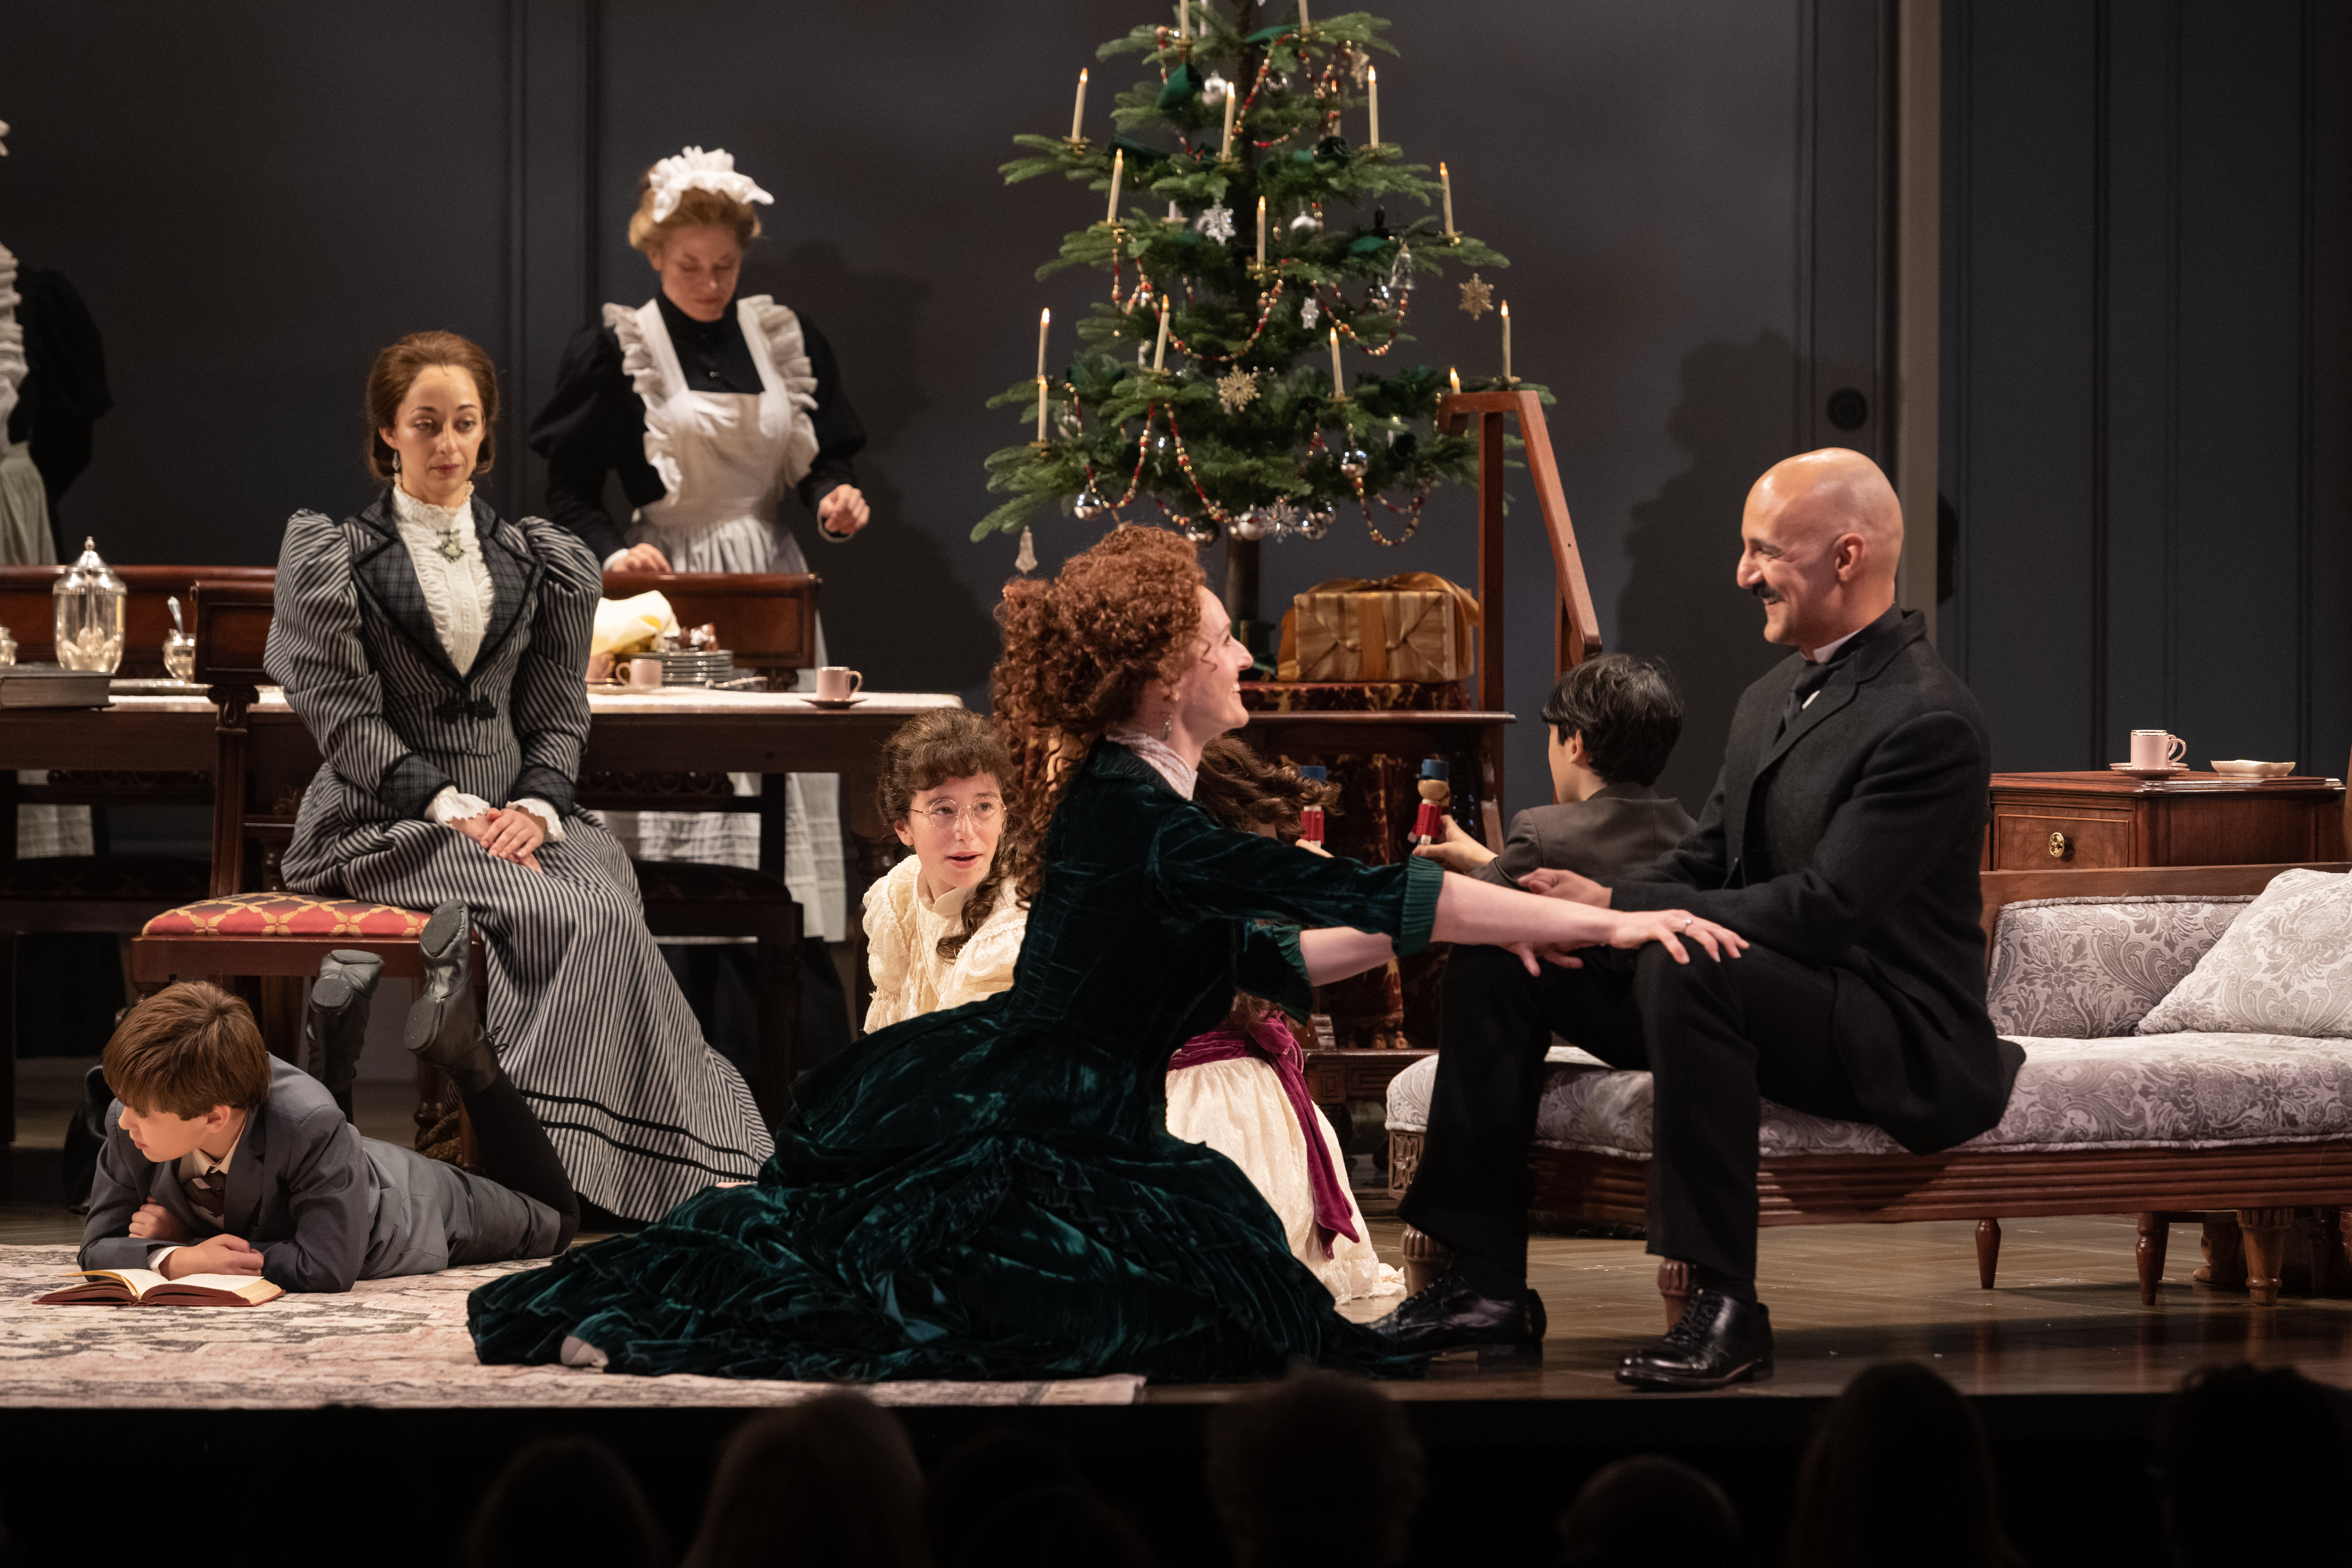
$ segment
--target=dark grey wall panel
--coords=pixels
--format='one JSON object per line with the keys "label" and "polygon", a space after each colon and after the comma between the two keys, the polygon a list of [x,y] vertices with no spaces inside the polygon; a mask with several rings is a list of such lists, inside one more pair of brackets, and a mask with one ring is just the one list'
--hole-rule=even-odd
{"label": "dark grey wall panel", "polygon": [[2128,729],[2162,726],[2185,735],[2191,762],[2234,756],[2294,758],[2309,769],[2341,772],[2352,734],[2343,694],[2352,590],[2340,453],[2351,431],[2343,397],[2344,214],[2352,172],[2328,115],[2347,86],[2340,8],[2298,0],[2245,3],[1951,0],[1947,8],[1947,321],[1945,487],[1959,524],[1959,570],[1947,647],[1987,705],[2002,768],[2091,767],[2124,755]]}
{"label": "dark grey wall panel", "polygon": [[[861,468],[878,521],[856,546],[814,546],[835,650],[878,683],[982,691],[1012,541],[974,548],[964,535],[987,505],[981,458],[1022,430],[982,403],[1030,367],[1035,310],[1053,306],[1059,348],[1100,280],[1032,276],[1096,199],[1049,181],[1005,190],[995,173],[1015,132],[1063,126],[1076,69],[1095,65],[1094,125],[1135,64],[1095,62],[1093,48],[1146,14],[1131,0],[1038,0],[1012,29],[972,26],[970,5],[772,6],[731,0],[552,0],[312,6],[240,0],[193,9],[89,0],[12,13],[0,65],[0,111],[17,125],[0,173],[0,240],[81,283],[106,330],[120,404],[98,430],[99,458],[65,509],[119,560],[268,561],[287,510],[361,500],[359,387],[371,352],[401,331],[442,325],[478,338],[500,360],[514,434],[546,394],[562,343],[605,300],[643,300],[654,279],[623,237],[639,170],[686,142],[728,147],[778,198],[745,281],[804,310],[830,334],[875,445]],[[1383,131],[1418,161],[1452,164],[1461,220],[1517,262],[1492,280],[1514,303],[1517,368],[1559,393],[1551,426],[1608,646],[1667,656],[1692,693],[1687,737],[1665,782],[1696,806],[1712,779],[1732,698],[1772,659],[1755,606],[1731,584],[1741,499],[1763,467],[1811,443],[1825,392],[1852,381],[1884,404],[1877,284],[1884,45],[1880,0],[1496,0],[1480,7],[1391,6],[1402,58],[1382,67]],[[1530,718],[1511,742],[1513,802],[1544,798],[1538,708],[1551,667],[1550,566],[1529,493],[1515,483],[1507,619],[1513,706]],[[1441,491],[1410,545],[1382,550],[1353,519],[1322,544],[1270,547],[1263,584],[1270,609],[1320,578],[1428,569],[1467,580],[1474,559],[1470,498]],[[1474,374],[1496,366],[1496,319],[1464,316],[1450,285],[1417,295],[1406,354]],[[542,478],[511,438],[490,491],[505,506],[535,500]],[[1062,519],[1038,531],[1048,568],[1094,532]]]}
{"label": "dark grey wall panel", "polygon": [[2081,752],[2089,730],[2094,639],[2086,609],[2094,567],[2096,250],[2096,23],[2091,7],[2024,0],[1955,1],[1947,7],[1947,135],[1966,175],[1945,206],[1958,233],[1955,289],[1964,307],[1947,325],[1957,351],[1946,356],[1946,492],[1959,518],[1956,603],[1944,617],[1946,656],[1958,663],[1991,717],[1996,767],[2060,766]]}

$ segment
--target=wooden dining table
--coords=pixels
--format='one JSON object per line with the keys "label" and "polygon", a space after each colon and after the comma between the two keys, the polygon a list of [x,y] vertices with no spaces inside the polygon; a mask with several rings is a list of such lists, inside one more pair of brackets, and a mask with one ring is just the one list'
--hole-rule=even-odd
{"label": "wooden dining table", "polygon": [[[962,706],[955,693],[867,691],[850,707],[825,710],[803,694],[679,688],[654,691],[590,690],[591,726],[580,769],[583,804],[606,809],[751,809],[761,817],[761,868],[782,876],[786,794],[778,779],[757,798],[731,796],[719,774],[839,773],[848,905],[854,915],[866,887],[887,868],[896,842],[875,805],[875,772],[884,742],[906,719],[928,710]],[[81,775],[208,774],[215,764],[217,713],[200,689],[181,695],[120,695],[104,709],[0,709],[0,770],[70,770]],[[265,800],[288,784],[299,787],[319,766],[319,752],[278,689],[265,687],[247,716],[255,769]],[[702,794],[680,793],[678,780],[696,774],[707,787]],[[863,925],[852,918],[851,937],[863,970]],[[138,792],[115,788],[107,796],[131,805]]]}

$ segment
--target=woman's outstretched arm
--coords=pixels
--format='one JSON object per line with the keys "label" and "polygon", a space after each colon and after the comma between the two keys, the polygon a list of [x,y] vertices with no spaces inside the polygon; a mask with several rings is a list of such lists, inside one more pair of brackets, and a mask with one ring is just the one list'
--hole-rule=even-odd
{"label": "woman's outstretched arm", "polygon": [[[1474,878],[1448,873],[1440,890],[1433,935],[1435,941],[1514,947],[1533,972],[1537,955],[1573,967],[1569,949],[1590,946],[1637,947],[1654,939],[1665,946],[1677,962],[1689,962],[1682,938],[1699,943],[1712,956],[1737,955],[1748,943],[1728,930],[1675,910],[1641,914],[1603,910],[1494,886]],[[1345,928],[1302,931],[1299,947],[1309,981],[1318,985],[1349,977],[1382,964],[1394,955],[1394,944],[1388,935]]]}

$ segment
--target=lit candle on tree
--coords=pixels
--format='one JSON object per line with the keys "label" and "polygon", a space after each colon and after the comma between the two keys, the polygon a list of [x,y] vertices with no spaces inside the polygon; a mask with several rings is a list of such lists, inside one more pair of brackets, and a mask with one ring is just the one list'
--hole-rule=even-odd
{"label": "lit candle on tree", "polygon": [[1118,222],[1118,200],[1123,174],[1123,149],[1115,153],[1113,174],[1110,183],[1107,223],[1116,228]]}
{"label": "lit candle on tree", "polygon": [[1256,262],[1261,270],[1265,267],[1266,259],[1267,205],[1265,198],[1262,195],[1258,198],[1256,213]]}
{"label": "lit candle on tree", "polygon": [[1168,339],[1171,299],[1163,294],[1160,301],[1157,334],[1152,368],[1155,374],[1164,372],[1164,358]]}
{"label": "lit candle on tree", "polygon": [[1329,330],[1328,339],[1331,363],[1332,384],[1332,395],[1335,401],[1344,399],[1345,394],[1343,386],[1339,339],[1336,325]]}
{"label": "lit candle on tree", "polygon": [[1070,139],[1074,142],[1082,140],[1082,122],[1088,79],[1087,70],[1082,68],[1078,79]]}
{"label": "lit candle on tree", "polygon": [[1368,78],[1370,99],[1370,145],[1376,146],[1381,143],[1377,68],[1368,69]]}
{"label": "lit candle on tree", "polygon": [[1462,391],[1462,384],[1457,369],[1449,367],[1449,378],[1453,393],[1459,395]]}
{"label": "lit candle on tree", "polygon": [[1046,353],[1050,310],[1041,310],[1038,345],[1036,379],[1037,383],[1036,440],[1042,446],[1047,437],[1047,400]]}
{"label": "lit candle on tree", "polygon": [[1220,157],[1221,161],[1230,161],[1235,120],[1235,106],[1239,95],[1238,87],[1227,89],[1224,99],[1223,129]]}
{"label": "lit candle on tree", "polygon": [[1506,300],[1500,307],[1502,348],[1502,373],[1506,384],[1515,381],[1511,368],[1511,321],[1509,305]]}
{"label": "lit candle on tree", "polygon": [[1454,237],[1455,231],[1452,195],[1449,172],[1445,163],[1441,161],[1440,169],[1444,231],[1447,237]]}

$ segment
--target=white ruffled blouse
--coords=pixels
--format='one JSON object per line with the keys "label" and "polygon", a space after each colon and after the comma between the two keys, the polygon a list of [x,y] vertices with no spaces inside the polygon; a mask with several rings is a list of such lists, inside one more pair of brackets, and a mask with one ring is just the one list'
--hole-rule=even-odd
{"label": "white ruffled blouse", "polygon": [[960,921],[970,889],[955,889],[932,900],[921,894],[919,858],[909,855],[867,889],[862,908],[874,993],[864,1025],[866,1033],[924,1014],[964,1005],[1010,989],[1025,928],[1027,910],[1013,901],[1009,888],[999,893],[1000,902],[951,961],[940,957],[937,944]]}
{"label": "white ruffled blouse", "polygon": [[[407,551],[438,638],[460,676],[468,672],[479,652],[495,601],[495,589],[475,530],[469,485],[454,507],[442,507],[412,497],[395,482],[391,490],[393,513],[403,542]],[[426,814],[433,821],[446,826],[488,812],[490,804],[448,784],[427,804]],[[528,811],[543,824],[547,842],[562,842],[564,836],[559,814],[545,800],[524,796],[510,803],[510,808]],[[462,552],[454,561],[442,550],[443,541],[453,533]]]}

